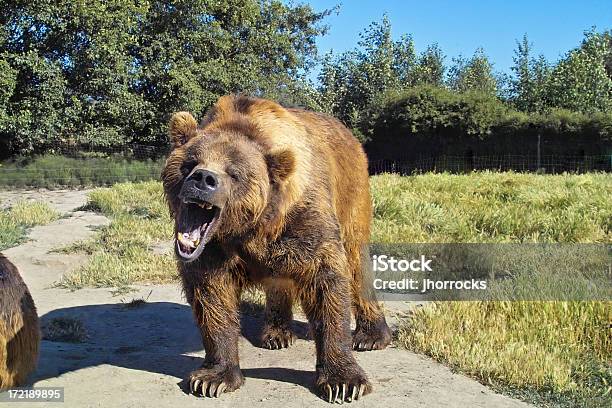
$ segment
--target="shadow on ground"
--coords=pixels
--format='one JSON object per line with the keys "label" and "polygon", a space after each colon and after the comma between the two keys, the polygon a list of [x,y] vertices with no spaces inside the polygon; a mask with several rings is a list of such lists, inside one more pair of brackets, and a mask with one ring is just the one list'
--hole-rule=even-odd
{"label": "shadow on ground", "polygon": [[[89,367],[109,365],[171,376],[181,380],[202,363],[204,355],[200,335],[194,323],[191,310],[188,306],[169,302],[154,302],[132,307],[122,303],[79,306],[54,310],[41,317],[41,324],[43,328],[58,320],[75,319],[81,322],[87,335],[84,341],[76,343],[43,340],[38,367],[32,378],[33,383]],[[313,372],[278,367],[245,368],[242,373],[247,377],[293,383],[311,390],[314,379]],[[250,305],[242,308],[248,312],[242,313],[242,336],[249,342],[241,341],[241,348],[257,347],[262,324],[260,310]],[[307,323],[294,321],[294,327],[298,338],[304,339],[308,337]],[[276,352],[254,348],[267,354]],[[179,380],[178,384],[184,391],[184,383]]]}

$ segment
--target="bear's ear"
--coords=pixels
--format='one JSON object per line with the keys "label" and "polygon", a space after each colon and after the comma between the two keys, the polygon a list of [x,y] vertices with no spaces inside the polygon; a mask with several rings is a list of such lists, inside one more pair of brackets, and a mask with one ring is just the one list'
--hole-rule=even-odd
{"label": "bear's ear", "polygon": [[294,172],[296,164],[295,155],[289,150],[283,150],[267,154],[265,156],[271,182],[279,182],[283,181]]}
{"label": "bear's ear", "polygon": [[177,112],[172,115],[169,124],[169,129],[170,139],[173,147],[178,147],[184,144],[197,134],[197,123],[194,117],[188,112]]}

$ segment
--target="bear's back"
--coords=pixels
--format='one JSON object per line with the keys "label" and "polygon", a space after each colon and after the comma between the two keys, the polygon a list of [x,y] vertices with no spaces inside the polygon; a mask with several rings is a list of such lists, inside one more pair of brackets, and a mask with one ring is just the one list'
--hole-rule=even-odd
{"label": "bear's back", "polygon": [[[325,114],[297,109],[290,109],[290,112],[304,123],[310,143],[315,151],[313,158],[315,169],[329,179],[334,208],[344,233],[348,233],[360,242],[369,240],[369,227],[371,220],[371,200],[369,186],[369,178],[367,157],[361,144],[348,128],[337,119]],[[359,231],[354,231],[356,222],[360,226]]]}
{"label": "bear's back", "polygon": [[295,108],[285,108],[273,101],[245,96],[228,95],[221,98],[209,112],[201,125],[203,133],[210,129],[221,129],[229,124],[243,122],[251,124],[243,128],[255,130],[247,136],[257,140],[269,150],[276,151],[287,149],[293,152],[295,159],[295,171],[288,180],[287,197],[289,207],[304,200],[317,201],[315,205],[325,205],[319,201],[321,197],[329,197],[332,208],[340,223],[344,236],[350,236],[361,242],[368,239],[371,219],[371,204],[367,158],[361,144],[347,128],[338,120],[326,114]]}

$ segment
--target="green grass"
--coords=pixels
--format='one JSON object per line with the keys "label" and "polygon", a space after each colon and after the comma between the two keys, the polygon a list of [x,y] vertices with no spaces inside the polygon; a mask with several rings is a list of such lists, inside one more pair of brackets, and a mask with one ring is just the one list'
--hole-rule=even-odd
{"label": "green grass", "polygon": [[500,390],[542,405],[595,407],[610,406],[611,399],[612,369],[610,362],[612,358],[611,322],[612,314],[610,302],[440,302],[428,307],[417,309],[411,318],[401,326],[398,335],[399,343],[409,349],[427,355]]}
{"label": "green grass", "polygon": [[10,208],[5,210],[0,210],[0,251],[17,245],[25,240],[29,228],[39,225],[44,225],[59,218],[61,215],[47,204],[42,202],[32,202],[20,201]]}
{"label": "green grass", "polygon": [[72,158],[63,156],[49,154],[29,159],[21,159],[0,163],[0,186],[15,188],[29,187],[56,188],[110,185],[122,181],[139,181],[157,179],[164,163],[163,159],[151,160],[132,160],[121,156]]}
{"label": "green grass", "polygon": [[372,242],[387,243],[407,242],[416,243],[487,242],[612,242],[612,176],[608,174],[560,175],[538,175],[508,172],[504,173],[482,172],[468,175],[430,174],[408,177],[387,174],[371,178],[374,207],[374,220]]}
{"label": "green grass", "polygon": [[[610,402],[612,378],[612,349],[611,338],[612,306],[610,302],[438,302],[419,309],[400,325],[398,343],[411,350],[428,355],[497,389],[541,405],[564,406],[604,406]],[[371,178],[374,207],[372,243],[443,243],[460,242],[499,243],[549,242],[612,243],[612,176],[607,174],[563,175],[541,175],[483,172],[466,175],[428,174],[408,177],[382,175]],[[65,250],[82,250],[91,253],[90,263],[62,279],[58,285],[74,289],[86,286],[120,286],[138,282],[164,282],[177,279],[172,254],[156,254],[151,248],[172,238],[172,223],[167,214],[159,182],[117,184],[110,188],[97,190],[90,194],[89,205],[112,218],[112,223],[100,231],[94,240],[77,244]]]}
{"label": "green grass", "polygon": [[172,253],[155,253],[151,247],[172,239],[173,225],[164,202],[162,188],[159,182],[118,183],[111,188],[98,189],[89,194],[88,208],[102,212],[113,220],[110,225],[103,227],[92,240],[79,242],[61,250],[66,252],[83,251],[91,255],[88,263],[75,271],[65,276],[58,282],[57,286],[72,289],[78,289],[86,286],[95,287],[123,287],[136,282],[161,283],[177,279],[176,266]]}
{"label": "green grass", "polygon": [[[502,391],[541,405],[598,407],[612,404],[612,328],[612,302],[493,302],[438,302],[418,310],[400,325],[397,341],[404,347],[427,355]],[[373,242],[432,242],[436,243],[463,242],[493,243],[498,242],[549,242],[612,243],[612,175],[601,174],[541,176],[524,174],[484,172],[467,175],[429,174],[413,177],[385,175],[372,178],[374,209]],[[548,291],[553,293],[559,282],[550,280]],[[577,283],[579,276],[564,276],[565,281]]]}

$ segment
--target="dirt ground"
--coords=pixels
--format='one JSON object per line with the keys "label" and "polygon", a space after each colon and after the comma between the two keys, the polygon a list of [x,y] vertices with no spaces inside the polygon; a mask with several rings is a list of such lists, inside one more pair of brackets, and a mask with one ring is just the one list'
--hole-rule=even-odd
{"label": "dirt ground", "polygon": [[[182,380],[189,372],[199,366],[204,356],[199,335],[178,285],[135,286],[136,292],[114,297],[110,289],[84,289],[72,292],[49,287],[63,275],[87,260],[85,255],[48,253],[52,249],[86,238],[94,233],[94,228],[109,223],[105,217],[91,212],[74,210],[85,204],[87,191],[62,191],[0,192],[0,200],[4,207],[18,199],[44,200],[66,215],[49,225],[32,228],[26,243],[3,252],[17,265],[31,291],[37,306],[42,325],[57,317],[77,318],[83,322],[88,336],[83,343],[66,343],[43,340],[38,368],[31,379],[34,387],[65,387],[65,407],[197,407],[264,406],[275,407],[328,406],[313,391],[315,356],[313,342],[307,338],[307,325],[302,316],[297,316],[295,324],[302,336],[291,348],[282,350],[267,350],[256,347],[256,339],[261,322],[259,316],[247,314],[242,317],[243,335],[240,342],[241,366],[247,381],[243,387],[216,400],[198,398],[185,393]],[[359,401],[353,402],[351,406],[418,407],[525,407],[530,405],[493,392],[479,383],[425,357],[402,349],[391,347],[382,351],[356,353],[357,360],[369,375],[374,387],[373,393]],[[387,302],[390,321],[395,322],[394,316],[414,306],[399,302]],[[135,298],[147,298],[147,303],[137,308],[126,307],[126,303]],[[19,407],[42,405],[23,403]]]}

